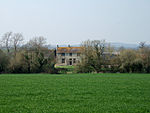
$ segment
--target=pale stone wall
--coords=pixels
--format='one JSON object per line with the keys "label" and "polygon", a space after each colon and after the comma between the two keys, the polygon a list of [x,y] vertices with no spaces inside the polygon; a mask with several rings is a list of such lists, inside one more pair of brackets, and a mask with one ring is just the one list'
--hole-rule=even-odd
{"label": "pale stone wall", "polygon": [[[77,63],[79,63],[81,61],[81,57],[77,55],[79,54],[76,53],[72,53],[72,55],[71,57],[69,53],[65,53],[65,57],[64,55],[63,57],[61,53],[57,53],[56,56],[56,62],[57,60],[56,66],[62,66],[73,65],[77,65]],[[62,59],[65,59],[65,63],[62,63]],[[74,62],[74,60],[75,58],[76,60],[75,59],[76,62]],[[72,60],[71,61],[71,59],[72,59]]]}

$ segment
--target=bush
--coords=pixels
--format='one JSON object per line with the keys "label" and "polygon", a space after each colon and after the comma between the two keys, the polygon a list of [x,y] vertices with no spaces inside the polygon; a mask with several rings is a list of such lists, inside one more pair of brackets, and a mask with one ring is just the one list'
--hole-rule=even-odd
{"label": "bush", "polygon": [[143,65],[143,61],[140,59],[136,59],[132,62],[131,66],[132,72],[137,72],[135,73],[142,72],[143,72],[144,66]]}
{"label": "bush", "polygon": [[9,63],[9,58],[1,49],[0,51],[0,73],[3,73],[7,71],[7,67]]}

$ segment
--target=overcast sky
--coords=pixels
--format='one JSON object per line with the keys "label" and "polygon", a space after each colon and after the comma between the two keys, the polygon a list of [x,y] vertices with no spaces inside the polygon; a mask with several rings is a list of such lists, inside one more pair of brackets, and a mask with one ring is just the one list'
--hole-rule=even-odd
{"label": "overcast sky", "polygon": [[38,36],[43,36],[47,39],[49,44],[78,44],[83,41],[89,39],[95,39],[99,40],[104,39],[109,42],[137,43],[141,41],[145,41],[150,43],[150,0],[0,0],[0,37],[6,32],[10,31],[23,33],[25,40],[28,40],[33,37]]}

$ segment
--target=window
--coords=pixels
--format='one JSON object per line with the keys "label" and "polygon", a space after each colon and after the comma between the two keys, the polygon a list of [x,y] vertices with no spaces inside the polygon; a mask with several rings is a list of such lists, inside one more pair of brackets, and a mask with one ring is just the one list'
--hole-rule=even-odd
{"label": "window", "polygon": [[69,53],[69,56],[72,56],[72,53]]}
{"label": "window", "polygon": [[61,56],[65,56],[65,53],[61,53]]}
{"label": "window", "polygon": [[76,59],[74,57],[73,62],[74,63],[76,63]]}
{"label": "window", "polygon": [[62,62],[63,63],[65,63],[65,59],[63,57]]}

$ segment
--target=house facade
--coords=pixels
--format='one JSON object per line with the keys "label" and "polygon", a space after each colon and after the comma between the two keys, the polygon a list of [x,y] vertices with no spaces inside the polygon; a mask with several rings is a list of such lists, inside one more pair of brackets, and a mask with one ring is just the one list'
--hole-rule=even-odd
{"label": "house facade", "polygon": [[57,47],[56,52],[56,63],[57,61],[56,66],[66,66],[71,65],[69,66],[76,65],[81,61],[81,56],[80,58],[81,52],[81,47],[73,47],[67,46],[69,47]]}

